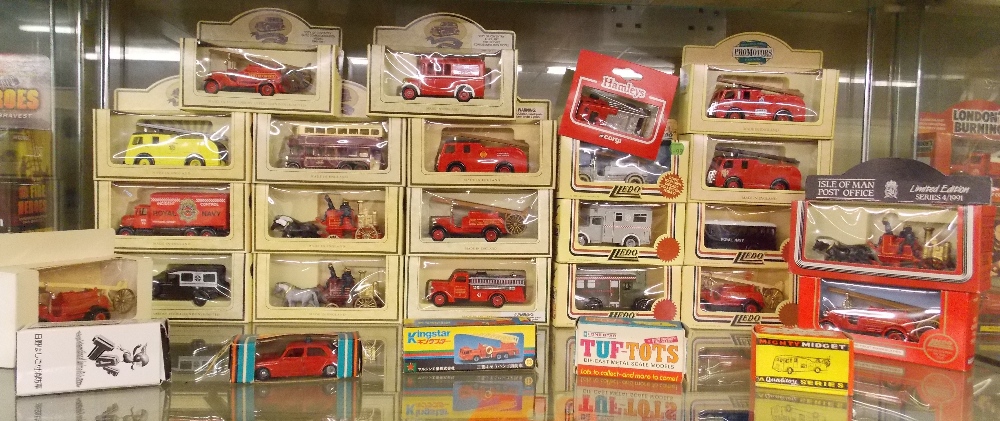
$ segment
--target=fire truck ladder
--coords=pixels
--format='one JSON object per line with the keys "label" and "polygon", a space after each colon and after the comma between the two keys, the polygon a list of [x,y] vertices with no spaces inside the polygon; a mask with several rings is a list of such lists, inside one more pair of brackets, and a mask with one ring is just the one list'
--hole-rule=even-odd
{"label": "fire truck ladder", "polygon": [[139,120],[136,124],[137,129],[141,129],[143,133],[173,133],[185,135],[192,134],[205,135],[211,131],[212,123],[206,120],[196,120],[192,121],[182,120]]}
{"label": "fire truck ladder", "polygon": [[777,155],[745,150],[733,147],[717,146],[715,147],[716,153],[721,153],[722,156],[730,158],[749,158],[766,159],[781,162],[789,163],[794,165],[798,165],[800,161],[796,159]]}
{"label": "fire truck ladder", "polygon": [[112,308],[109,310],[120,313],[126,313],[135,308],[137,301],[137,297],[135,291],[127,287],[125,281],[120,281],[115,285],[88,285],[72,283],[55,283],[45,282],[40,285],[40,290],[47,290],[50,288],[61,290],[77,291],[83,289],[96,289],[101,291],[107,296],[111,303]]}
{"label": "fire truck ladder", "polygon": [[921,312],[925,309],[919,307],[903,303],[866,294],[837,287],[830,287],[826,289],[829,293],[845,295],[845,297],[856,298],[860,300],[869,302],[888,307],[889,308],[910,312]]}
{"label": "fire truck ladder", "polygon": [[512,335],[508,334],[496,333],[476,333],[475,336],[490,339],[496,340],[502,343],[512,343],[516,344],[519,343],[519,337]]}
{"label": "fire truck ladder", "polygon": [[528,148],[527,142],[519,139],[503,139],[485,136],[481,136],[473,133],[462,132],[448,135],[446,136],[451,139],[445,141],[445,143],[449,142],[460,141],[463,139],[467,139],[476,141],[482,143],[484,142],[501,144],[513,146],[525,150]]}
{"label": "fire truck ladder", "polygon": [[456,206],[461,206],[466,208],[487,210],[497,212],[503,218],[506,229],[512,235],[517,235],[521,233],[525,230],[525,226],[524,222],[528,214],[528,209],[522,210],[518,210],[483,204],[475,202],[461,200],[443,196],[431,195],[432,201],[449,204],[453,207]]}
{"label": "fire truck ladder", "polygon": [[717,83],[732,85],[736,87],[742,87],[755,89],[800,97],[804,97],[804,94],[800,91],[796,89],[789,89],[777,87],[769,85],[723,77],[717,78]]}
{"label": "fire truck ladder", "polygon": [[650,115],[648,110],[635,106],[619,100],[612,96],[599,91],[591,91],[589,95],[599,98],[607,102],[611,106],[621,111],[641,117],[649,117]]}

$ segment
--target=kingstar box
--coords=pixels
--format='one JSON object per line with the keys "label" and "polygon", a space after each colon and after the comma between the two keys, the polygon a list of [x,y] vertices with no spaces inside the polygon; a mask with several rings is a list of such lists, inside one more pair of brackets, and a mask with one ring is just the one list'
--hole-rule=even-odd
{"label": "kingstar box", "polygon": [[407,321],[403,329],[403,372],[502,370],[525,368],[534,368],[536,364],[536,327],[531,320],[524,318],[484,318],[480,319],[468,319]]}

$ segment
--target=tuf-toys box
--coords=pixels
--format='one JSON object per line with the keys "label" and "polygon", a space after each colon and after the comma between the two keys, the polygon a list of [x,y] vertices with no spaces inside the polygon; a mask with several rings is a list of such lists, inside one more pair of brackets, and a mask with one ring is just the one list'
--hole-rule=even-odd
{"label": "tuf-toys box", "polygon": [[791,271],[799,276],[799,306],[797,323],[800,327],[834,329],[852,334],[857,352],[959,370],[971,369],[979,310],[979,293],[989,288],[993,248],[994,207],[984,206],[990,202],[990,180],[984,177],[946,176],[915,160],[879,159],[860,164],[841,176],[810,177],[807,181],[807,201],[792,203],[792,247],[786,247]]}
{"label": "tuf-toys box", "polygon": [[536,367],[536,326],[531,320],[523,318],[481,318],[474,319],[430,320],[406,320],[403,329],[403,343],[402,352],[404,373],[423,372],[526,369]]}
{"label": "tuf-toys box", "polygon": [[606,147],[650,160],[656,159],[668,127],[668,119],[678,81],[676,76],[620,59],[582,50],[579,55],[577,63],[559,130],[560,135],[596,145]]}
{"label": "tuf-toys box", "polygon": [[449,13],[434,13],[416,19],[404,27],[384,26],[375,27],[373,41],[368,50],[369,114],[403,117],[434,116],[446,116],[480,118],[515,118],[517,53],[515,46],[515,35],[512,31],[488,30],[466,17]]}
{"label": "tuf-toys box", "polygon": [[831,173],[834,158],[833,140],[805,140],[791,141],[774,138],[747,139],[699,134],[680,135],[681,140],[688,140],[691,146],[690,183],[687,199],[691,201],[721,203],[752,203],[785,204],[804,198],[804,180],[811,175]]}
{"label": "tuf-toys box", "polygon": [[782,322],[782,314],[795,312],[799,279],[785,268],[686,266],[682,268],[682,281],[674,284],[674,294],[680,297],[680,320],[688,327],[698,329],[749,329],[758,324],[778,325]]}
{"label": "tuf-toys box", "polygon": [[601,200],[629,200],[645,202],[682,202],[687,199],[689,186],[688,168],[690,152],[687,141],[677,141],[669,131],[660,145],[655,161],[613,149],[584,142],[568,137],[560,137],[559,170],[560,174],[556,197],[563,198]]}
{"label": "tuf-toys box", "polygon": [[793,139],[829,139],[833,137],[839,74],[837,70],[823,68],[823,51],[795,50],[783,41],[770,35],[756,32],[735,34],[712,46],[686,46],[682,54],[681,85],[679,92],[678,132],[682,134],[694,133],[729,136],[748,136]]}
{"label": "tuf-toys box", "polygon": [[686,369],[686,357],[687,351],[684,326],[678,322],[592,317],[583,317],[577,320],[576,335],[576,371],[579,376],[593,376],[637,380],[681,383]]}
{"label": "tuf-toys box", "polygon": [[556,122],[547,119],[550,113],[550,103],[546,100],[526,100],[517,98],[517,114],[514,120],[463,120],[410,118],[409,183],[413,186],[433,186],[456,185],[492,188],[516,186],[525,187],[552,188],[554,185]]}
{"label": "tuf-toys box", "polygon": [[335,27],[313,26],[295,14],[277,8],[258,8],[241,13],[228,22],[198,22],[196,38],[185,38],[180,41],[180,108],[187,110],[227,111],[256,111],[282,113],[336,115],[340,113],[341,79],[336,65],[341,43],[341,29]]}
{"label": "tuf-toys box", "polygon": [[635,265],[623,266],[615,265],[556,263],[554,271],[552,325],[558,327],[574,327],[577,319],[586,316],[656,320],[675,320],[680,306],[679,287],[681,280],[681,266]]}
{"label": "tuf-toys box", "polygon": [[180,110],[178,100],[180,82],[176,75],[156,82],[144,89],[116,89],[114,95],[114,109],[95,109],[93,113],[94,135],[94,178],[102,180],[117,178],[162,180],[163,179],[247,181],[250,165],[250,114],[241,112],[189,113]]}
{"label": "tuf-toys box", "polygon": [[651,203],[620,201],[601,201],[566,199],[558,199],[556,209],[558,221],[556,255],[559,263],[647,264],[652,265],[680,265],[683,259],[685,203]]}
{"label": "tuf-toys box", "polygon": [[812,330],[756,325],[752,332],[751,355],[751,377],[755,379],[755,386],[761,388],[770,388],[849,396],[853,394],[854,352],[852,339],[842,332],[825,330]]}
{"label": "tuf-toys box", "polygon": [[234,338],[230,347],[230,382],[235,383],[246,383],[261,382],[280,379],[295,379],[325,377],[330,378],[353,378],[361,376],[363,356],[362,344],[357,332],[341,332],[328,334],[301,334],[266,336],[258,335],[241,335]]}
{"label": "tuf-toys box", "polygon": [[17,356],[16,387],[18,396],[23,396],[149,385],[157,385],[170,378],[170,365],[167,321],[163,320],[156,321],[123,320],[115,321],[63,323],[42,323],[24,328],[17,333]]}
{"label": "tuf-toys box", "polygon": [[612,419],[619,421],[634,420],[638,421],[655,420],[674,420],[683,419],[684,406],[683,401],[684,396],[681,383],[664,382],[588,376],[578,376],[574,389],[574,398],[571,405],[572,419],[583,420]]}

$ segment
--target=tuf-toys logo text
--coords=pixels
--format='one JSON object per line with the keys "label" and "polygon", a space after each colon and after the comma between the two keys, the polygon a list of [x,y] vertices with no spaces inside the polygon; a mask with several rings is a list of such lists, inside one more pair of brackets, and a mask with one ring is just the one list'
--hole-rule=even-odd
{"label": "tuf-toys logo text", "polygon": [[421,343],[421,340],[425,340],[441,338],[445,338],[449,337],[451,332],[446,330],[437,330],[435,331],[424,331],[408,332],[407,337],[407,343]]}
{"label": "tuf-toys logo text", "polygon": [[952,113],[953,129],[953,133],[958,134],[972,134],[995,135],[1000,135],[1000,111],[991,110],[954,109]]}
{"label": "tuf-toys logo text", "polygon": [[773,49],[766,42],[757,40],[746,40],[738,43],[733,49],[733,56],[740,64],[762,65],[773,58]]}
{"label": "tuf-toys logo text", "polygon": [[601,87],[630,96],[635,99],[646,98],[646,90],[638,87],[629,82],[619,82],[612,76],[603,76],[602,80]]}
{"label": "tuf-toys logo text", "polygon": [[8,75],[0,76],[0,110],[11,110],[34,111],[40,109],[40,93],[38,89],[27,87],[22,87],[18,78]]}
{"label": "tuf-toys logo text", "polygon": [[651,363],[662,363],[671,364],[679,362],[679,346],[675,344],[630,342],[587,339],[581,339],[578,344],[583,347],[583,358],[609,359],[613,360],[620,359],[632,361],[641,361]]}
{"label": "tuf-toys logo text", "polygon": [[609,254],[608,259],[610,261],[639,261],[639,251],[635,249],[623,248],[613,248]]}

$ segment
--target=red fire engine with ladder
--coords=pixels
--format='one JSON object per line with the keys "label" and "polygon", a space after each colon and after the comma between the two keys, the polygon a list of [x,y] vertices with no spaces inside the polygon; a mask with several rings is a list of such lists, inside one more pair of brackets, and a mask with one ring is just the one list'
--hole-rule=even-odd
{"label": "red fire engine with ladder", "polygon": [[[716,146],[716,151],[706,175],[706,182],[709,187],[717,187],[753,189],[788,190],[802,190],[802,176],[797,166],[800,162],[793,158],[730,147]],[[764,162],[768,160],[774,162]]]}
{"label": "red fire engine with ladder", "polygon": [[602,126],[621,133],[647,138],[654,125],[646,123],[651,114],[649,110],[635,106],[619,100],[615,96],[592,90],[588,95],[582,97],[573,116],[575,120],[592,125]]}
{"label": "red fire engine with ladder", "polygon": [[701,309],[708,311],[728,311],[750,313],[773,312],[779,303],[785,299],[784,293],[773,285],[753,280],[752,272],[746,272],[743,276],[711,271],[703,271],[699,296]]}
{"label": "red fire engine with ladder", "polygon": [[[450,216],[431,216],[429,234],[433,241],[442,241],[450,236],[481,236],[488,242],[495,242],[502,235],[518,235],[525,231],[525,221],[530,209],[518,210],[456,199],[442,196],[432,195],[431,200],[436,202],[450,204]],[[456,206],[470,209],[466,215],[456,222],[454,210]]]}
{"label": "red fire engine with ladder", "polygon": [[455,269],[447,280],[428,280],[426,286],[426,299],[438,307],[459,302],[487,302],[495,308],[499,308],[508,302],[518,304],[526,302],[526,272],[522,270],[513,270],[507,271],[475,269]]}
{"label": "red fire engine with ladder", "polygon": [[475,348],[464,346],[459,349],[459,358],[463,361],[477,363],[483,360],[502,360],[518,356],[520,354],[518,345],[520,341],[519,337],[510,334],[492,333],[481,333],[474,335],[485,340],[485,344],[481,342]]}
{"label": "red fire engine with ladder", "polygon": [[[825,294],[839,294],[845,297],[839,308],[821,309],[818,325],[823,329],[881,337],[888,339],[910,342],[917,342],[922,334],[928,330],[939,328],[939,315],[920,307],[843,288],[831,286],[825,289]],[[865,301],[881,307],[871,306],[864,308],[854,306],[853,300]]]}
{"label": "red fire engine with ladder", "polygon": [[802,122],[806,121],[806,115],[812,113],[806,107],[803,99],[804,95],[800,90],[783,88],[749,81],[720,77],[716,82],[722,86],[717,87],[713,95],[707,111],[707,117],[735,119],[786,121]]}

